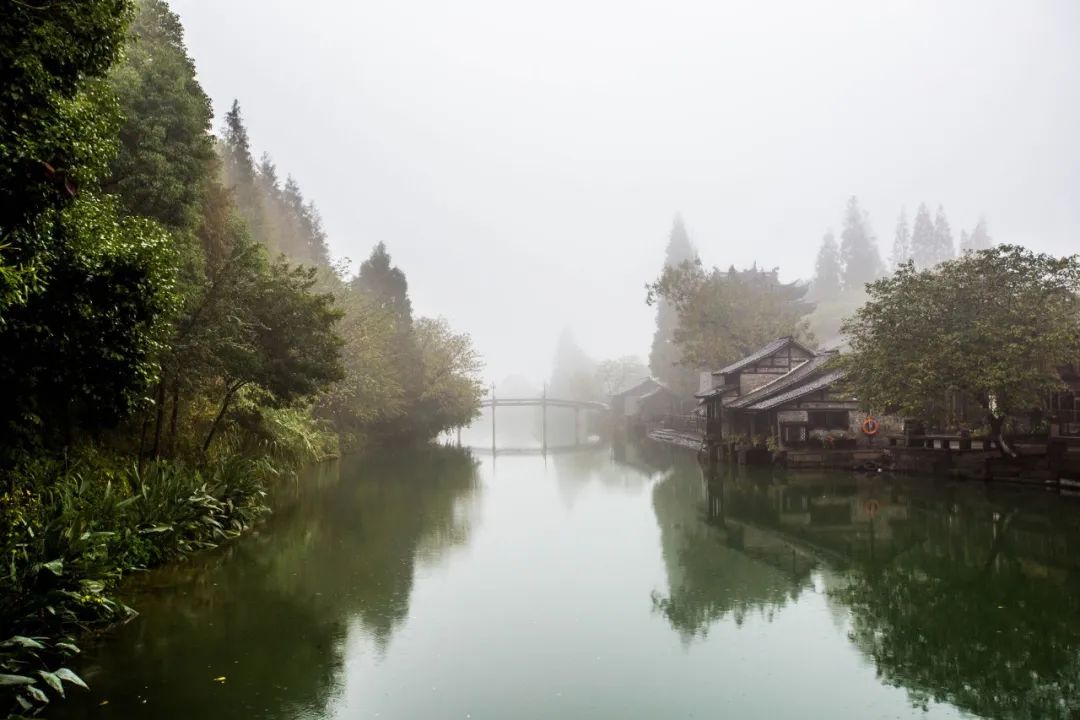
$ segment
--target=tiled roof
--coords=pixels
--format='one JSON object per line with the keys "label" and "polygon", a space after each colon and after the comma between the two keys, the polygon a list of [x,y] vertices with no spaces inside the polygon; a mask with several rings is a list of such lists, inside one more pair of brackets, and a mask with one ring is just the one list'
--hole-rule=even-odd
{"label": "tiled roof", "polygon": [[783,375],[763,386],[741,396],[731,399],[726,406],[733,408],[745,408],[779,393],[808,378],[821,369],[825,362],[834,357],[836,353],[820,353]]}
{"label": "tiled roof", "polygon": [[652,378],[648,378],[635,385],[612,396],[614,398],[628,396],[641,396],[649,393],[655,390],[662,385]]}
{"label": "tiled roof", "polygon": [[721,395],[732,390],[736,390],[738,386],[734,384],[727,384],[712,388],[704,392],[696,393],[695,397],[699,399],[705,399]]}
{"label": "tiled roof", "polygon": [[804,350],[809,354],[813,354],[810,350],[790,336],[785,336],[774,340],[764,346],[753,353],[719,370],[713,372],[713,375],[720,375],[735,372],[786,347],[791,344],[796,345]]}
{"label": "tiled roof", "polygon": [[662,392],[671,394],[671,391],[664,385],[657,382],[657,386],[653,389],[638,396],[638,400],[643,400],[654,396]]}
{"label": "tiled roof", "polygon": [[826,387],[840,380],[845,376],[845,372],[841,370],[833,370],[805,384],[797,386],[783,393],[768,398],[750,406],[744,409],[752,411],[769,410],[789,402],[796,400]]}

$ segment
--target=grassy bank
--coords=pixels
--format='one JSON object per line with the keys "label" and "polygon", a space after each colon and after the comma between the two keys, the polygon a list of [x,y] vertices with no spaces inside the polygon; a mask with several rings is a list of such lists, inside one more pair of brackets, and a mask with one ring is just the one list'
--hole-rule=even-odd
{"label": "grassy bank", "polygon": [[267,509],[264,501],[267,484],[287,463],[264,457],[260,459],[236,459],[198,466],[176,461],[114,467],[103,458],[86,458],[75,462],[41,461],[22,467],[0,497],[0,548],[3,552],[3,574],[0,578],[0,621],[7,639],[0,643],[0,705],[12,717],[35,716],[72,686],[86,686],[67,665],[77,653],[80,635],[130,618],[136,613],[114,595],[118,585],[127,575],[215,546],[243,534]]}

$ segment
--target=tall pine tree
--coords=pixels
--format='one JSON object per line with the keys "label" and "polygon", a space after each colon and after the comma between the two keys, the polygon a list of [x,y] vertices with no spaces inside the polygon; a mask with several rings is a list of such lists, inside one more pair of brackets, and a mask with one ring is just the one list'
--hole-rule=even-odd
{"label": "tall pine tree", "polygon": [[906,213],[906,209],[902,209],[898,219],[895,232],[891,258],[890,257],[892,269],[895,269],[907,262],[912,258],[911,235]]}
{"label": "tall pine tree", "polygon": [[991,238],[988,233],[985,218],[980,218],[974,229],[968,239],[968,245],[967,249],[974,251],[985,250],[993,247],[993,243]]}
{"label": "tall pine tree", "polygon": [[[685,367],[682,363],[682,355],[674,342],[674,335],[678,325],[678,314],[675,307],[665,297],[658,301],[656,327],[649,358],[649,366],[653,376],[677,392],[688,396],[697,390],[696,374],[692,368]],[[677,215],[674,219],[667,246],[663,268],[676,268],[684,263],[697,261],[697,253],[692,244],[681,217]]]}
{"label": "tall pine tree", "polygon": [[920,203],[915,219],[911,237],[911,255],[916,267],[922,269],[932,267],[939,262],[936,246],[936,239],[933,224],[926,203]]}
{"label": "tall pine tree", "polygon": [[860,207],[856,197],[852,196],[847,203],[841,237],[840,253],[843,266],[843,281],[844,289],[861,288],[866,284],[875,280],[881,273],[881,261],[875,238],[872,234],[867,214]]}
{"label": "tall pine tree", "polygon": [[950,226],[943,208],[940,204],[936,216],[934,226],[934,244],[937,254],[937,263],[948,261],[955,257],[955,249]]}
{"label": "tall pine tree", "polygon": [[820,299],[837,297],[842,289],[842,268],[839,248],[833,233],[830,229],[824,236],[817,256],[815,268],[815,276],[813,284],[813,291],[815,298]]}

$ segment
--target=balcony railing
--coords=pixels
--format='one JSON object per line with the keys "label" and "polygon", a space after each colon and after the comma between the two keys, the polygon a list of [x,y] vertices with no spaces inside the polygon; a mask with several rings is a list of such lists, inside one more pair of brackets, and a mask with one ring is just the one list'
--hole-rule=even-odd
{"label": "balcony railing", "polygon": [[676,415],[672,414],[663,416],[649,423],[649,430],[661,429],[670,430],[700,436],[704,435],[705,429],[705,417],[698,415]]}

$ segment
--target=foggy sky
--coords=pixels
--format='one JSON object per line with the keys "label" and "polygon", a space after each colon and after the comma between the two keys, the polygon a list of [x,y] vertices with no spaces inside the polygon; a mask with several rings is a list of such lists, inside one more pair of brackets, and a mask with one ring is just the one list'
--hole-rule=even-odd
{"label": "foggy sky", "polygon": [[711,0],[554,0],[526,3],[504,0],[171,0],[186,28],[188,45],[219,118],[235,96],[241,101],[256,154],[270,150],[281,172],[292,173],[323,214],[333,255],[360,262],[380,240],[407,274],[417,313],[446,316],[457,329],[471,333],[495,380],[511,373],[546,376],[560,329],[569,324],[585,349],[597,359],[631,353],[647,357],[655,312],[644,305],[644,283],[657,275],[673,215],[680,211],[706,264],[780,266],[784,279],[809,278],[822,233],[838,228],[847,196],[860,197],[887,258],[901,205],[911,220],[920,201],[945,206],[955,238],[985,213],[993,239],[1060,254],[1080,251],[1080,2],[1054,2],[715,2]]}

